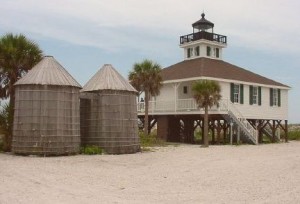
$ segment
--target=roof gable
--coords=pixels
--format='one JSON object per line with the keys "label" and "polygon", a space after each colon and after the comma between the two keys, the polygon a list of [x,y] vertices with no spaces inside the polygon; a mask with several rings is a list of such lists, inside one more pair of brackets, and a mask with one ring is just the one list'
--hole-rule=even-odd
{"label": "roof gable", "polygon": [[289,88],[288,86],[257,74],[237,66],[233,65],[222,60],[212,59],[202,57],[195,59],[189,60],[185,60],[176,64],[175,64],[163,69],[161,73],[162,75],[163,81],[183,79],[199,77],[208,77],[224,79],[241,81],[253,83],[269,85],[280,86]]}

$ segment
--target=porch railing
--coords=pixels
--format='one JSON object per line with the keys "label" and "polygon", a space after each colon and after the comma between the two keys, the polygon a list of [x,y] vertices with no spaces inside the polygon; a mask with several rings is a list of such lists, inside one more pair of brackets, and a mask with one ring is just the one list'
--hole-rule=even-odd
{"label": "porch railing", "polygon": [[[149,101],[149,113],[157,113],[176,112],[184,112],[199,111],[203,111],[203,107],[201,110],[198,106],[195,100],[191,98],[189,99],[179,99],[175,101],[173,100],[152,101]],[[228,111],[228,100],[226,99],[222,99],[219,104],[219,106],[213,106],[208,110],[213,112],[222,111]],[[145,106],[144,102],[139,102],[138,105],[138,113],[143,113],[145,110]]]}

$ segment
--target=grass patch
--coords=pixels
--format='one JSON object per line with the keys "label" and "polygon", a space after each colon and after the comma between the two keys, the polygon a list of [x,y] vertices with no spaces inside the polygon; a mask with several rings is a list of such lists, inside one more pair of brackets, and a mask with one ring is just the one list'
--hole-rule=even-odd
{"label": "grass patch", "polygon": [[97,146],[83,146],[82,148],[81,146],[80,153],[80,154],[91,155],[98,155],[103,153],[104,152],[103,149]]}
{"label": "grass patch", "polygon": [[154,132],[149,134],[148,136],[144,135],[144,133],[143,132],[139,132],[140,141],[141,143],[141,147],[143,151],[151,151],[151,147],[160,146],[166,146],[166,142],[157,137],[157,134]]}
{"label": "grass patch", "polygon": [[195,131],[194,134],[194,139],[195,143],[199,143],[198,144],[202,142],[202,133],[199,131]]}
{"label": "grass patch", "polygon": [[296,140],[300,141],[300,130],[291,130],[293,131],[289,131],[288,134],[288,139],[291,140]]}

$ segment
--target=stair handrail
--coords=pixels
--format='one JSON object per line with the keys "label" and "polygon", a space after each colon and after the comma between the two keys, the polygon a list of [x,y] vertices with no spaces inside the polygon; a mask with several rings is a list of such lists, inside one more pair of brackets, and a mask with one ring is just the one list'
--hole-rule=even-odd
{"label": "stair handrail", "polygon": [[238,120],[240,125],[245,128],[246,131],[250,134],[252,138],[251,138],[254,142],[256,145],[258,142],[258,138],[257,131],[248,121],[243,115],[234,105],[231,101],[228,100],[227,105],[228,103],[227,109],[228,107],[228,112],[230,115],[230,111]]}

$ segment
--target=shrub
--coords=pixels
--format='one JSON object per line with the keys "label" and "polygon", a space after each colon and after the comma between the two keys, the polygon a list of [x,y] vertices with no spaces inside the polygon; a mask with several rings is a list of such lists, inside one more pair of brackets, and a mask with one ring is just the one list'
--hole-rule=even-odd
{"label": "shrub", "polygon": [[194,134],[194,139],[195,143],[200,143],[202,140],[202,132],[200,131],[195,131]]}
{"label": "shrub", "polygon": [[165,141],[161,140],[162,139],[157,138],[157,134],[155,133],[151,133],[147,136],[141,131],[140,130],[139,134],[141,145],[142,148],[146,147],[161,146],[165,146]]}
{"label": "shrub", "polygon": [[3,140],[1,134],[0,136],[0,152],[4,151],[3,150]]}
{"label": "shrub", "polygon": [[97,146],[85,146],[81,147],[80,153],[83,154],[89,155],[93,155],[102,154],[103,153],[103,149]]}
{"label": "shrub", "polygon": [[11,138],[13,119],[13,113],[12,108],[8,105],[10,104],[6,103],[0,107],[0,134],[3,134],[3,138],[0,138],[1,148],[4,151],[10,151],[11,143]]}

